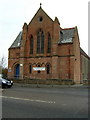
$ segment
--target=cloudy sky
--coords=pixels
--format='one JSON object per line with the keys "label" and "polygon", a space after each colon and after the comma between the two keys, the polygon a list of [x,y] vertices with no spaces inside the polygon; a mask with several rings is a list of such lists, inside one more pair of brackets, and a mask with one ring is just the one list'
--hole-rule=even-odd
{"label": "cloudy sky", "polygon": [[42,7],[47,14],[54,20],[55,16],[57,16],[60,22],[62,28],[69,28],[77,26],[78,27],[78,31],[80,40],[80,45],[84,51],[88,54],[88,0],[0,0],[0,57],[4,56],[4,57],[8,58],[8,49],[11,45],[17,36],[18,34],[22,29],[22,27],[25,21],[28,24],[39,8],[40,7],[40,3],[42,3]]}

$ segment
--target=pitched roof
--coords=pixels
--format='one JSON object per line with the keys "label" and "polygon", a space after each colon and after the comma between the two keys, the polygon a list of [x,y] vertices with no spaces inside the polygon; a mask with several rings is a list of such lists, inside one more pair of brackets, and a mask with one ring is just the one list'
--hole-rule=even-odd
{"label": "pitched roof", "polygon": [[22,36],[22,31],[21,31],[16,38],[10,48],[20,47]]}
{"label": "pitched roof", "polygon": [[90,59],[90,57],[86,54],[82,48],[80,48],[80,53],[86,57]]}
{"label": "pitched roof", "polygon": [[[59,41],[59,44],[64,43],[72,43],[72,39],[74,34],[74,30],[76,29],[63,29],[65,30],[61,30],[60,35],[61,33],[61,37]],[[22,30],[18,35],[13,43],[10,48],[13,48],[20,47],[22,38]],[[90,59],[90,57],[85,53],[81,47],[80,48],[80,53],[86,57]],[[62,36],[62,34],[63,34],[63,35]]]}
{"label": "pitched roof", "polygon": [[58,44],[67,43],[72,43],[72,39],[74,35],[75,28],[71,28],[69,29],[62,29],[60,32],[60,39],[58,43]]}
{"label": "pitched roof", "polygon": [[30,24],[38,13],[40,11],[41,11],[52,21],[53,21],[48,15],[42,8],[41,5],[40,7],[37,11],[33,18],[31,20],[29,24]]}
{"label": "pitched roof", "polygon": [[[76,29],[62,29],[60,32],[60,41],[59,39],[58,44],[67,43],[72,43],[72,39],[74,34],[74,30]],[[22,38],[22,30],[18,35],[13,43],[10,48],[20,47]]]}

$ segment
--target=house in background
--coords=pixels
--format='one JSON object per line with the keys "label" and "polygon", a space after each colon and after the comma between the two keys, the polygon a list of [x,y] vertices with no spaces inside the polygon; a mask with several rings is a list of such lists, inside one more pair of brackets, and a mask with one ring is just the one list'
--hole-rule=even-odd
{"label": "house in background", "polygon": [[13,78],[26,79],[32,79],[37,80],[35,79],[45,80],[49,79],[67,81],[71,80],[75,83],[80,84],[78,83],[83,83],[83,80],[87,80],[86,81],[90,79],[89,75],[89,71],[88,67],[90,62],[90,57],[80,48],[80,44],[78,32],[77,27],[69,28],[61,28],[60,23],[57,17],[55,17],[55,20],[52,20],[40,6],[40,7],[32,19],[29,24],[25,23],[24,24],[22,30],[18,35],[13,43],[9,49],[8,66],[8,77],[9,79]]}

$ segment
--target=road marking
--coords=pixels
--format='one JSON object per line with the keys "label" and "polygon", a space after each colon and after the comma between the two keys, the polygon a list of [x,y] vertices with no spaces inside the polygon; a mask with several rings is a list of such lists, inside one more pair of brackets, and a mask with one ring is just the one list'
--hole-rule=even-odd
{"label": "road marking", "polygon": [[12,99],[21,100],[29,101],[36,102],[41,102],[46,103],[53,104],[57,103],[54,101],[50,101],[38,100],[30,99],[20,98],[14,97],[4,96],[0,96],[0,97],[4,98],[8,98]]}
{"label": "road marking", "polygon": [[68,104],[63,104],[61,105],[66,106]]}

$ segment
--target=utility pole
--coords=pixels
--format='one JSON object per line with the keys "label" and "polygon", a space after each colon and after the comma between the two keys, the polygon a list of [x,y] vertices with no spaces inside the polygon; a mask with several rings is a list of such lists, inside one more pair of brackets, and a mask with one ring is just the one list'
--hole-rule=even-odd
{"label": "utility pole", "polygon": [[2,66],[0,64],[0,78],[2,78]]}

